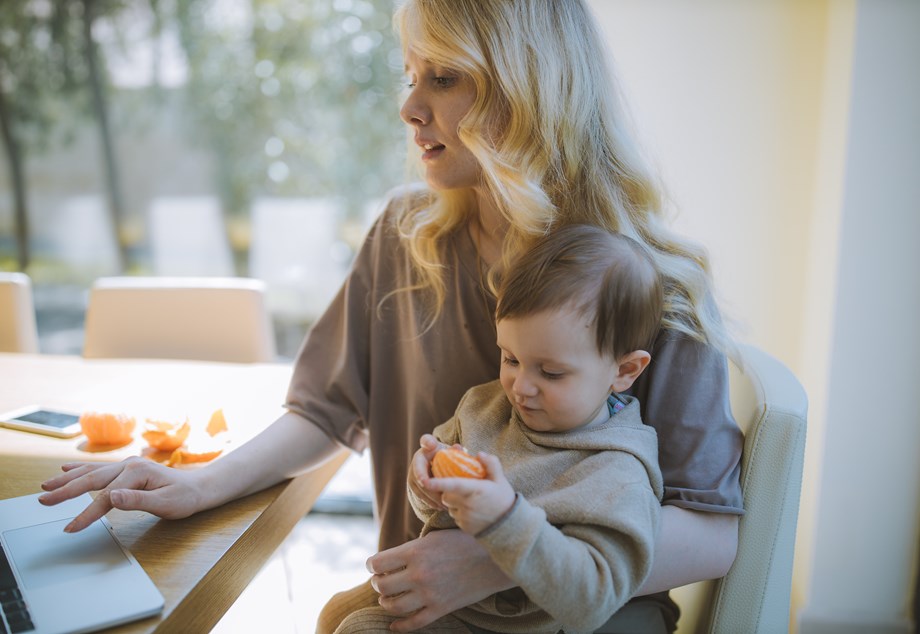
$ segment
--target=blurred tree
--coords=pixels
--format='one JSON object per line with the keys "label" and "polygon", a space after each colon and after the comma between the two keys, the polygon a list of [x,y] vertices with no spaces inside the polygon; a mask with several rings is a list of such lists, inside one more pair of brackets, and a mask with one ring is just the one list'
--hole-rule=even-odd
{"label": "blurred tree", "polygon": [[[128,250],[123,229],[125,213],[121,181],[110,118],[107,96],[108,82],[106,69],[93,33],[94,23],[101,17],[117,13],[124,8],[122,0],[69,0],[82,6],[82,46],[85,62],[87,86],[92,96],[92,111],[98,127],[103,160],[110,221],[117,247],[119,269],[123,272],[128,269],[129,261]],[[64,0],[56,0],[63,5]]]}
{"label": "blurred tree", "polygon": [[[216,165],[214,186],[221,200],[240,274],[245,272],[250,204],[256,196],[326,197],[338,199],[348,218],[360,218],[367,203],[400,180],[405,146],[395,94],[402,71],[402,57],[391,28],[392,0],[0,0],[0,127],[12,185],[21,268],[28,266],[28,190],[24,168],[28,154],[40,151],[67,114],[74,123],[87,116],[97,123],[108,206],[122,269],[130,264],[124,225],[126,220],[111,112],[112,91],[144,93],[110,85],[107,61],[136,45],[150,45],[153,80],[144,98],[147,113],[155,116],[167,90],[183,99],[189,142],[208,148]],[[162,38],[176,35],[186,58],[185,81],[179,87],[158,85]],[[150,13],[147,42],[126,41],[121,48],[110,41],[126,31],[126,24],[141,11]]]}
{"label": "blurred tree", "polygon": [[14,228],[18,266],[22,271],[29,265],[31,258],[29,239],[28,190],[26,182],[25,167],[29,150],[40,147],[45,143],[54,118],[53,106],[47,98],[50,86],[62,84],[65,77],[56,72],[50,56],[53,46],[54,19],[52,7],[27,0],[7,0],[0,5],[0,129],[13,194]]}
{"label": "blurred tree", "polygon": [[98,125],[103,153],[111,222],[119,248],[120,266],[123,270],[127,263],[126,251],[120,238],[122,219],[124,215],[120,183],[106,96],[107,74],[93,35],[93,26],[98,17],[116,14],[124,8],[123,0],[4,0],[0,6],[0,127],[12,185],[18,265],[21,270],[30,264],[28,198],[25,167],[28,154],[45,149],[57,125],[67,118],[61,115],[91,115]]}
{"label": "blurred tree", "polygon": [[[213,150],[217,163],[217,184],[225,211],[233,218],[248,219],[252,199],[257,195],[338,197],[349,217],[359,217],[369,200],[381,196],[402,174],[404,145],[395,96],[402,69],[401,54],[391,28],[392,0],[255,0],[237,5],[238,13],[226,13],[226,4],[205,0],[177,0],[176,11],[181,41],[188,56],[189,79],[186,88],[193,131]],[[247,245],[245,240],[230,241],[240,256]]]}

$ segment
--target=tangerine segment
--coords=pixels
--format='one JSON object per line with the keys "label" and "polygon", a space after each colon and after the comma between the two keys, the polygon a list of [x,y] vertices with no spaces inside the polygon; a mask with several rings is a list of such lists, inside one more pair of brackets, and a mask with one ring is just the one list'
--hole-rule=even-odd
{"label": "tangerine segment", "polygon": [[97,445],[123,445],[131,442],[136,424],[135,419],[125,414],[104,413],[96,412],[84,412],[79,419],[82,431],[86,436],[90,443]]}
{"label": "tangerine segment", "polygon": [[486,477],[485,469],[479,459],[468,453],[465,449],[450,447],[439,450],[433,458],[431,467],[434,477],[461,477],[482,479]]}
{"label": "tangerine segment", "polygon": [[160,451],[167,451],[171,452],[181,447],[189,435],[191,428],[187,419],[181,426],[176,424],[163,421],[159,421],[147,419],[146,424],[146,429],[141,435],[148,443],[151,448]]}

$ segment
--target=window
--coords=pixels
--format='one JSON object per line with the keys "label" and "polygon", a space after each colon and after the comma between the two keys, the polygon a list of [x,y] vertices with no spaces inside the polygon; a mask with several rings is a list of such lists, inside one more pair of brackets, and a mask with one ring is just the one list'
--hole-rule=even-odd
{"label": "window", "polygon": [[86,289],[101,275],[239,275],[266,280],[281,356],[293,356],[307,328],[335,292],[385,192],[404,179],[405,135],[397,111],[403,59],[391,27],[392,0],[128,0],[108,4],[86,0],[5,0],[0,7],[0,118],[3,146],[0,155],[0,270],[24,270],[32,277],[42,352],[78,353],[82,346],[82,323]]}

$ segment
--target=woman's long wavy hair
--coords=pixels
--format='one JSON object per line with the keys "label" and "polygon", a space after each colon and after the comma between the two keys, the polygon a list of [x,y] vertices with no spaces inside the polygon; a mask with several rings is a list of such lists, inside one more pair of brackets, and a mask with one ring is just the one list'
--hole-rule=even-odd
{"label": "woman's long wavy hair", "polygon": [[[571,224],[589,224],[625,234],[647,248],[665,283],[665,315],[661,325],[727,351],[732,348],[714,302],[708,256],[703,248],[672,233],[666,226],[663,190],[632,138],[632,126],[608,63],[608,55],[594,19],[582,0],[407,0],[397,8],[393,22],[404,46],[432,63],[470,76],[476,87],[476,101],[459,125],[459,137],[481,163],[483,187],[510,226],[504,239],[502,260],[489,275],[494,288],[499,271],[554,227]],[[437,318],[446,293],[443,271],[444,246],[449,235],[474,217],[476,210],[474,195],[470,190],[445,190],[407,197],[397,221],[417,270],[419,283],[414,287],[432,291],[432,320]]]}

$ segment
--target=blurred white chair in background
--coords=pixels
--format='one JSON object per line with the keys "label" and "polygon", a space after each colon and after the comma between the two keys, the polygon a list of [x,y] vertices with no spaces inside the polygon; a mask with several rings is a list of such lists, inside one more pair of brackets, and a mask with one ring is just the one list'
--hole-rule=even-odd
{"label": "blurred white chair in background", "polygon": [[741,480],[745,513],[740,520],[737,556],[728,574],[721,579],[689,585],[671,592],[682,611],[677,632],[721,634],[769,634],[789,631],[791,582],[796,530],[802,477],[806,431],[807,396],[797,379],[780,361],[753,346],[741,346],[742,369],[732,364],[730,371],[730,391],[732,411],[745,436],[741,464]]}
{"label": "blurred white chair in background", "polygon": [[240,278],[111,277],[98,279],[90,290],[86,314],[83,356],[89,358],[167,358],[249,363],[274,361],[276,356],[273,325],[266,307],[264,283],[256,279]]}
{"label": "blurred white chair in background", "polygon": [[289,321],[312,321],[322,314],[345,278],[351,258],[351,252],[338,236],[342,213],[339,205],[333,200],[317,198],[290,198],[264,197],[254,200],[252,211],[252,237],[249,265],[250,274],[265,281],[269,288],[269,300],[272,313]]}
{"label": "blurred white chair in background", "polygon": [[190,196],[186,197],[158,197],[151,202],[148,212],[148,225],[153,271],[160,276],[231,276],[234,270],[233,259],[219,199],[211,196]]}
{"label": "blurred white chair in background", "polygon": [[0,272],[0,352],[38,353],[39,349],[31,281],[27,274],[16,272]]}

